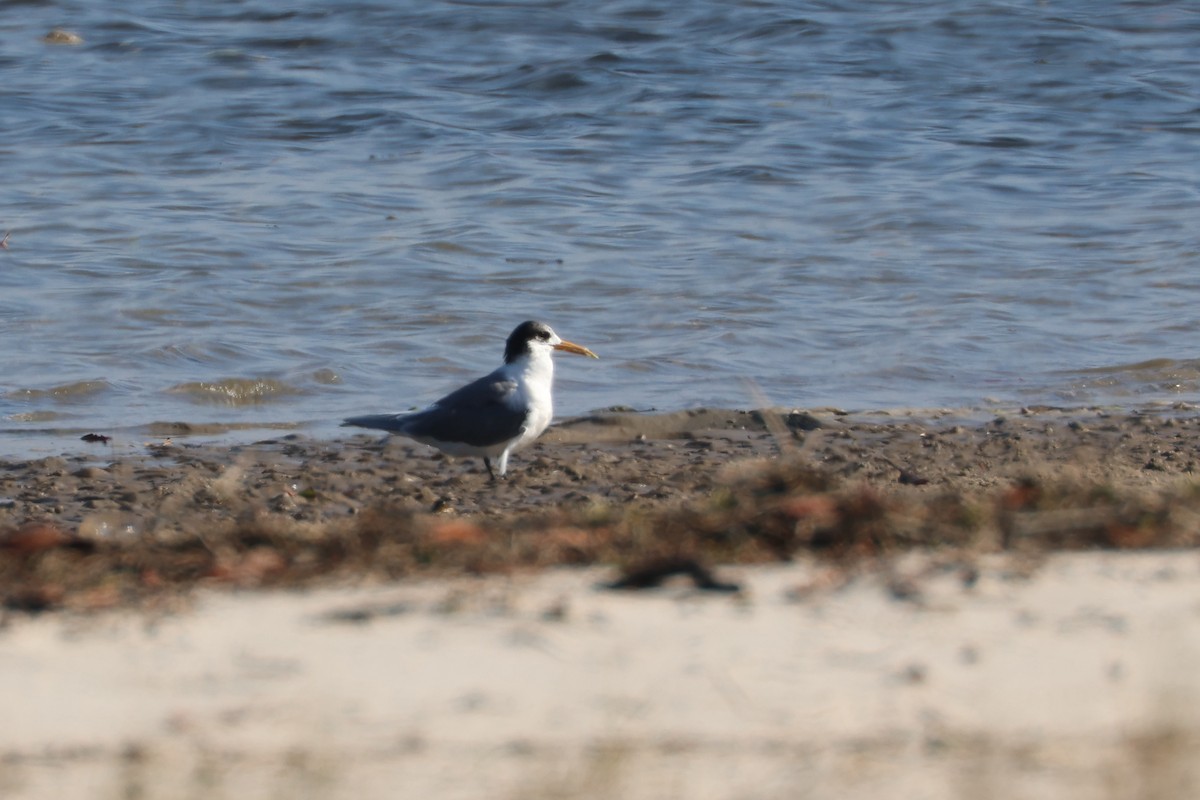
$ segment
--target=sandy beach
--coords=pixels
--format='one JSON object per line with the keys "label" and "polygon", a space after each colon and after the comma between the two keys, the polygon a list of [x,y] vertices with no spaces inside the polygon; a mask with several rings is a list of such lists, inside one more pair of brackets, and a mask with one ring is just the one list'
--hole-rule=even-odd
{"label": "sandy beach", "polygon": [[512,461],[510,480],[493,486],[477,462],[447,460],[418,445],[368,436],[321,442],[294,436],[229,447],[178,436],[139,443],[82,443],[76,455],[2,465],[0,472],[0,709],[0,797],[123,797],[580,797],[1183,797],[1195,794],[1197,607],[1199,504],[1194,479],[1200,432],[1189,407],[1124,410],[1038,408],[975,417],[947,412],[694,411],[663,415],[607,414],[562,423]]}

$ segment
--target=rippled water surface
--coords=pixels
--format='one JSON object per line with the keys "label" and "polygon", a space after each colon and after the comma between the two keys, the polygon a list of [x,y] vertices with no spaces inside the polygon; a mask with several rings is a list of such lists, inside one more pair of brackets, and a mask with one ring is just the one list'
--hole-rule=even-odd
{"label": "rippled water surface", "polygon": [[[0,231],[12,232],[0,257],[0,452],[36,451],[54,438],[94,430],[136,435],[158,420],[241,426],[292,424],[324,436],[343,415],[418,406],[499,363],[505,335],[523,318],[543,318],[603,360],[559,358],[559,414],[616,405],[665,409],[717,404],[866,408],[1194,401],[1200,391],[1200,213],[1200,9],[1189,3],[965,2],[462,2],[53,2],[0,2]],[[62,44],[45,38],[56,27],[80,37]]]}

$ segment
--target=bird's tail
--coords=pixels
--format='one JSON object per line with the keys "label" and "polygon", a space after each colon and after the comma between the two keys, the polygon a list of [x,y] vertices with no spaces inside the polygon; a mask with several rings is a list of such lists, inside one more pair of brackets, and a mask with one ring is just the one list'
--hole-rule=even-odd
{"label": "bird's tail", "polygon": [[397,432],[403,432],[405,424],[409,415],[405,414],[376,414],[348,418],[343,421],[342,427],[358,427]]}

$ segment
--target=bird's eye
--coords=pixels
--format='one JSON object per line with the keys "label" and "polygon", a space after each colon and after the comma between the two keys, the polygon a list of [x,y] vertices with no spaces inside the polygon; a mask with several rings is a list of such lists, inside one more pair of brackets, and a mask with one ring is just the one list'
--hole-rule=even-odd
{"label": "bird's eye", "polygon": [[545,331],[539,331],[537,334],[537,338],[544,341],[549,340],[550,336],[549,332]]}

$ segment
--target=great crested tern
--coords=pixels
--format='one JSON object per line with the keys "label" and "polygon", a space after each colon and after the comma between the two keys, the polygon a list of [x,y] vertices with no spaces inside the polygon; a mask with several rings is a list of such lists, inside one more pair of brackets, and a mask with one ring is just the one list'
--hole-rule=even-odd
{"label": "great crested tern", "polygon": [[[553,414],[552,387],[554,371],[552,352],[556,350],[598,358],[589,348],[561,339],[546,323],[530,320],[517,325],[506,341],[504,364],[491,373],[456,390],[421,411],[410,413],[365,415],[347,418],[342,425],[389,431],[435,447],[450,456],[481,456],[493,481],[506,474],[509,455],[536,439],[550,424]],[[493,470],[493,458],[499,471]]]}

